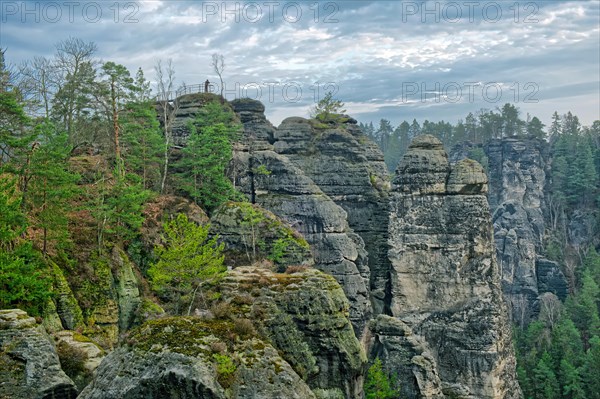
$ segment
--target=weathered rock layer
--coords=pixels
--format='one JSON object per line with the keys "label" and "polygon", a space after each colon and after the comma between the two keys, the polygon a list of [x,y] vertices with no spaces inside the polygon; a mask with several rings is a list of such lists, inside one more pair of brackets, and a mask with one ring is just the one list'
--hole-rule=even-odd
{"label": "weathered rock layer", "polygon": [[515,360],[511,342],[511,329],[500,286],[500,275],[495,258],[492,228],[486,196],[487,178],[480,165],[470,160],[464,160],[451,169],[441,142],[432,136],[420,136],[415,139],[399,165],[394,183],[389,226],[389,256],[391,263],[391,318],[380,316],[371,326],[376,338],[374,352],[385,359],[388,369],[399,372],[403,394],[409,398],[433,398],[454,397],[478,399],[520,398],[520,393],[515,372]]}
{"label": "weathered rock layer", "polygon": [[38,326],[34,318],[28,316],[26,312],[16,309],[10,310],[0,310],[0,397],[5,398],[60,399],[74,399],[77,395],[76,387],[72,380],[62,371],[58,356],[54,347],[42,326]]}
{"label": "weathered rock layer", "polygon": [[335,277],[342,287],[350,303],[350,317],[357,333],[361,333],[372,312],[369,297],[369,273],[363,239],[349,227],[345,210],[334,202],[318,185],[287,157],[274,151],[272,143],[277,131],[264,116],[264,107],[260,102],[252,100],[235,100],[232,105],[244,126],[244,135],[243,144],[235,151],[232,169],[236,186],[249,196],[252,202],[260,205],[283,219],[304,236],[311,247],[315,263],[315,267]]}

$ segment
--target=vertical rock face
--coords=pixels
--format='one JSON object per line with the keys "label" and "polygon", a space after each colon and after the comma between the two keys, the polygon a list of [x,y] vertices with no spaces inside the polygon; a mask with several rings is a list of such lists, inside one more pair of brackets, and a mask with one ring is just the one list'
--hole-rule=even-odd
{"label": "vertical rock face", "polygon": [[370,286],[374,313],[378,314],[384,311],[386,290],[389,270],[389,262],[387,258],[387,238],[389,181],[383,155],[376,145],[365,136],[356,125],[356,121],[350,119],[336,127],[324,126],[316,126],[305,118],[293,117],[284,120],[274,133],[274,150],[280,154],[284,155],[306,174],[321,190],[346,211],[349,225],[364,241],[368,256],[369,270],[363,271],[363,275],[370,271]]}
{"label": "vertical rock face", "polygon": [[61,369],[58,356],[43,327],[37,326],[34,318],[28,316],[25,312],[18,309],[0,310],[0,397],[4,398],[61,399],[74,399],[77,395],[77,391],[73,382]]}
{"label": "vertical rock face", "polygon": [[[504,295],[510,306],[512,320],[522,325],[527,323],[538,310],[538,296],[545,292],[553,292],[562,298],[565,294],[566,280],[557,264],[540,258],[540,254],[543,247],[543,238],[545,227],[544,215],[546,211],[545,194],[547,162],[548,158],[548,145],[544,140],[533,138],[505,138],[491,140],[484,149],[488,157],[490,184],[489,200],[493,215],[497,260],[501,271]],[[538,273],[539,269],[544,270],[542,277]]]}
{"label": "vertical rock face", "polygon": [[363,240],[348,225],[346,211],[336,203],[316,185],[314,181],[309,177],[287,157],[274,151],[271,143],[277,131],[264,116],[264,107],[260,102],[252,100],[236,100],[231,103],[244,126],[245,144],[236,149],[231,172],[237,187],[249,196],[251,200],[282,218],[303,235],[311,247],[315,262],[315,267],[335,277],[342,287],[350,303],[350,318],[356,332],[360,334],[371,314],[368,287],[369,276],[366,253]]}
{"label": "vertical rock face", "polygon": [[460,161],[452,170],[441,142],[432,136],[420,136],[414,140],[398,167],[392,193],[389,226],[389,257],[391,264],[391,317],[381,316],[372,323],[372,331],[375,335],[374,353],[385,359],[389,370],[398,371],[404,395],[409,398],[431,398],[454,397],[478,399],[520,398],[521,393],[516,379],[515,360],[510,338],[511,330],[500,287],[500,275],[495,258],[493,234],[486,195],[488,179],[480,165],[470,160]]}

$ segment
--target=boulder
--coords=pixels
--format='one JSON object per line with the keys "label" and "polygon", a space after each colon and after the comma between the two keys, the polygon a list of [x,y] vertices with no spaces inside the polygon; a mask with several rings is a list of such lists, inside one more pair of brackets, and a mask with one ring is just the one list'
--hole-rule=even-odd
{"label": "boulder", "polygon": [[37,325],[36,320],[20,309],[0,310],[0,398],[64,399],[74,399],[77,395],[77,390],[74,383],[62,370],[57,353],[43,327]]}

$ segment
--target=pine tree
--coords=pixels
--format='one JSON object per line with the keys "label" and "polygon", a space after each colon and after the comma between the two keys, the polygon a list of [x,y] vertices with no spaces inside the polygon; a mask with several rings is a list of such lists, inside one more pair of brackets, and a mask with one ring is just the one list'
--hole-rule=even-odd
{"label": "pine tree", "polygon": [[572,161],[576,168],[575,174],[571,177],[573,184],[574,194],[578,198],[572,202],[576,202],[582,205],[592,205],[595,198],[594,193],[596,189],[598,181],[598,175],[595,167],[593,154],[591,144],[586,137],[581,137],[577,146],[577,151],[576,158]]}
{"label": "pine tree", "polygon": [[16,178],[8,176],[4,176],[0,174],[0,251],[12,251],[15,247],[17,243],[17,239],[22,235],[26,228],[26,218],[22,210],[21,204],[22,198],[17,190],[17,182]]}
{"label": "pine tree", "polygon": [[568,298],[566,305],[569,314],[578,330],[586,343],[592,335],[600,335],[600,319],[598,309],[598,304],[600,300],[600,289],[598,285],[594,280],[590,271],[585,269],[582,278],[582,287],[576,295]]}
{"label": "pine tree", "polygon": [[148,102],[134,102],[127,104],[121,118],[122,132],[123,155],[125,168],[127,172],[138,174],[141,178],[141,183],[144,189],[152,189],[159,190],[164,150],[166,145],[163,137],[153,104]]}
{"label": "pine tree", "polygon": [[77,192],[76,184],[80,177],[69,171],[67,163],[71,148],[68,142],[68,137],[66,133],[59,133],[50,122],[44,121],[36,126],[37,145],[31,155],[27,178],[29,181],[25,207],[30,218],[32,227],[41,230],[42,234],[41,252],[46,255],[50,241],[56,246],[64,246],[68,241],[67,218],[67,209],[65,205]]}
{"label": "pine tree", "polygon": [[560,383],[563,393],[563,398],[574,399],[587,399],[583,388],[583,384],[579,369],[575,368],[567,359],[562,359],[560,365]]}
{"label": "pine tree", "polygon": [[42,314],[48,299],[52,297],[51,283],[45,266],[37,254],[32,248],[29,242],[20,245],[12,251],[7,252],[0,248],[0,307],[1,309],[18,307],[26,311],[31,315],[38,316]]}
{"label": "pine tree", "polygon": [[151,98],[151,93],[150,82],[145,79],[145,76],[141,66],[136,73],[136,75],[133,81],[133,85],[132,89],[135,102],[139,103],[143,103],[150,102]]}
{"label": "pine tree", "polygon": [[120,173],[123,173],[122,169],[121,150],[121,128],[119,116],[125,105],[132,97],[134,89],[133,81],[127,68],[122,65],[111,62],[106,62],[102,67],[102,72],[105,77],[103,81],[98,84],[98,92],[97,97],[112,123],[113,142],[116,165]]}
{"label": "pine tree", "polygon": [[183,155],[176,166],[181,171],[177,173],[178,181],[178,188],[185,192],[198,204],[203,206],[208,210],[214,209],[227,200],[240,199],[241,197],[235,190],[231,182],[226,175],[226,170],[233,155],[233,142],[239,138],[240,126],[235,122],[233,114],[230,109],[216,101],[210,101],[200,110],[194,122],[189,124],[190,136],[186,145],[182,151]]}
{"label": "pine tree", "polygon": [[182,150],[183,156],[176,166],[182,171],[178,173],[180,181],[179,187],[189,195],[197,203],[210,210],[215,208],[225,201],[238,197],[232,184],[225,174],[227,166],[232,157],[232,145],[227,136],[227,130],[223,123],[212,126],[207,126],[199,132],[194,126],[190,126],[191,134],[186,147]]}
{"label": "pine tree", "polygon": [[567,135],[574,136],[579,136],[581,129],[581,125],[577,116],[574,116],[570,111],[565,115],[563,115],[562,122],[562,133]]}
{"label": "pine tree", "polygon": [[337,99],[333,98],[333,92],[327,92],[323,99],[321,99],[317,104],[311,111],[311,116],[316,119],[322,122],[337,122],[341,121],[341,115],[347,111],[344,108],[344,103]]}
{"label": "pine tree", "polygon": [[140,183],[131,175],[123,177],[118,174],[119,172],[115,170],[114,177],[115,183],[111,190],[110,196],[106,200],[106,214],[109,230],[112,234],[115,242],[127,244],[139,235],[139,229],[141,228],[144,218],[142,214],[143,206],[150,196],[150,193],[142,187]]}
{"label": "pine tree", "polygon": [[393,132],[393,128],[390,121],[386,119],[380,119],[379,126],[375,134],[377,138],[377,143],[384,155],[389,154],[388,148],[390,137]]}
{"label": "pine tree", "polygon": [[374,362],[369,369],[367,375],[364,387],[365,395],[365,399],[397,399],[399,395],[398,391],[394,386],[394,381],[384,370],[380,359],[376,358]]}
{"label": "pine tree", "polygon": [[526,128],[527,130],[527,134],[533,136],[537,138],[545,139],[546,138],[546,134],[543,128],[545,126],[538,118],[534,116],[527,124]]}
{"label": "pine tree", "polygon": [[181,312],[187,304],[187,314],[190,314],[198,292],[202,293],[202,289],[204,285],[217,282],[226,273],[226,268],[223,264],[224,258],[223,254],[224,244],[218,244],[217,237],[208,238],[209,225],[197,225],[189,220],[184,214],[178,214],[175,219],[164,224],[164,232],[163,243],[155,248],[156,257],[158,261],[150,267],[148,271],[153,289],[161,296],[175,303],[177,313]]}
{"label": "pine tree", "polygon": [[502,107],[500,117],[501,119],[502,129],[504,137],[519,136],[522,134],[522,130],[524,123],[519,117],[519,111],[517,107],[511,104],[507,103]]}
{"label": "pine tree", "polygon": [[0,308],[18,307],[34,315],[40,315],[51,294],[48,276],[44,272],[44,265],[33,249],[30,242],[23,241],[22,235],[27,227],[27,220],[21,206],[21,197],[17,189],[17,183],[15,178],[0,175]]}
{"label": "pine tree", "polygon": [[549,130],[549,135],[551,139],[552,140],[556,140],[562,132],[562,122],[560,117],[557,111],[556,110],[552,116],[552,123]]}
{"label": "pine tree", "polygon": [[566,315],[561,318],[561,319],[555,328],[552,333],[552,344],[550,351],[552,362],[548,365],[559,365],[561,360],[565,359],[574,365],[579,367],[583,354],[583,348],[580,331],[577,328],[575,323]]}
{"label": "pine tree", "polygon": [[421,127],[416,119],[413,119],[413,121],[411,125],[410,126],[409,132],[409,136],[411,139],[411,140],[421,134]]}

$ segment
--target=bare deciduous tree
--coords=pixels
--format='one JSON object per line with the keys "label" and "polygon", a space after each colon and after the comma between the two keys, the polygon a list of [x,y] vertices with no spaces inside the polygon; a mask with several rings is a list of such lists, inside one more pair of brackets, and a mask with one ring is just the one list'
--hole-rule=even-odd
{"label": "bare deciduous tree", "polygon": [[224,56],[220,54],[214,53],[212,56],[212,62],[211,64],[214,70],[214,71],[218,76],[220,80],[220,93],[221,97],[223,97],[224,85],[222,74],[225,68]]}
{"label": "bare deciduous tree", "polygon": [[33,60],[29,60],[23,63],[20,67],[20,87],[25,97],[28,98],[30,106],[34,108],[33,112],[43,112],[44,117],[48,118],[50,116],[51,100],[56,93],[59,79],[56,69],[51,60],[44,57],[36,56]]}
{"label": "bare deciduous tree", "polygon": [[541,295],[540,298],[540,314],[539,319],[545,322],[548,327],[553,330],[560,317],[563,307],[561,302],[559,298],[554,294],[549,292]]}
{"label": "bare deciduous tree", "polygon": [[168,170],[170,149],[172,144],[172,128],[173,120],[177,111],[178,105],[177,99],[172,99],[175,82],[175,72],[171,59],[164,68],[160,59],[155,66],[155,70],[157,77],[157,101],[160,107],[161,117],[163,124],[163,129],[165,144],[163,169],[161,182],[160,193],[164,192]]}

